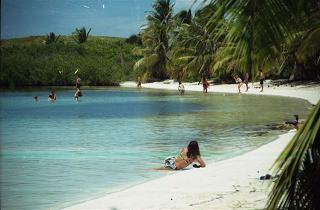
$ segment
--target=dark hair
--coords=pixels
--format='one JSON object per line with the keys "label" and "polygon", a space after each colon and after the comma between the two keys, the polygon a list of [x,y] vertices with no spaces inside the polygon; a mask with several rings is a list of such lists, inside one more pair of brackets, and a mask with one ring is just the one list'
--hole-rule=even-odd
{"label": "dark hair", "polygon": [[191,141],[188,146],[187,149],[188,149],[187,156],[189,158],[197,158],[195,157],[200,156],[200,153],[198,143],[197,141]]}

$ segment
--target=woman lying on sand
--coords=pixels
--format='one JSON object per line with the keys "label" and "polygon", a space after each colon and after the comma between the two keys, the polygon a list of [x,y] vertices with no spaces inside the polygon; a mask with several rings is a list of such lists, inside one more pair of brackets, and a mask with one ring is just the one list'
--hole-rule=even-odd
{"label": "woman lying on sand", "polygon": [[164,169],[170,169],[177,170],[185,168],[189,165],[194,162],[198,163],[200,165],[195,164],[193,166],[197,168],[206,166],[205,162],[201,159],[198,143],[197,141],[191,141],[188,146],[187,148],[182,148],[180,154],[176,157],[169,157],[165,159],[164,165]]}

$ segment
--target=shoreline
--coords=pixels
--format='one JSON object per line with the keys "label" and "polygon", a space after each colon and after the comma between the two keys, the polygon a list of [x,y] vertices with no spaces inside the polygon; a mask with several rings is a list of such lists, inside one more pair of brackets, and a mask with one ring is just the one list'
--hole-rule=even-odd
{"label": "shoreline", "polygon": [[[245,85],[242,85],[241,90],[241,94],[262,95],[260,96],[266,95],[287,97],[291,97],[298,98],[306,100],[314,106],[320,99],[320,83],[308,85],[297,85],[292,87],[287,85],[275,86],[270,84],[270,80],[267,80],[264,85],[264,92],[260,92],[259,83],[257,82],[248,84],[249,88],[248,92],[245,92]],[[162,82],[146,83],[142,84],[142,88],[158,89],[177,90],[178,92],[178,83],[171,80]],[[220,84],[218,85],[210,85],[208,89],[208,93],[231,93],[238,94],[237,84]],[[202,92],[202,84],[198,85],[198,81],[193,83],[183,83],[185,88],[185,92],[192,91]],[[136,83],[131,81],[120,83],[120,87],[125,87],[136,88]]]}
{"label": "shoreline", "polygon": [[[140,184],[124,190],[105,195],[105,196],[72,206],[65,209],[172,209],[242,209],[263,209],[266,203],[268,187],[272,180],[261,181],[258,178],[268,173],[270,168],[277,157],[294,135],[296,131],[292,130],[284,134],[278,136],[277,139],[258,148],[238,156],[228,159],[208,164],[206,168],[178,171],[172,174]],[[265,88],[264,93],[259,93],[260,89],[254,88],[251,83],[249,92],[244,94],[274,95],[299,98],[309,101],[312,104],[316,104],[320,98],[320,84],[309,87],[304,86],[290,87],[277,87]],[[170,82],[159,82],[142,84],[142,88],[164,89],[177,90],[178,83]],[[212,85],[208,90],[209,93],[215,92],[224,93],[238,93],[236,84],[229,85]],[[197,83],[184,83],[186,95],[188,91],[202,91],[202,85],[197,85]],[[121,84],[122,87],[136,87],[136,82],[126,82]],[[245,90],[244,85],[241,90]]]}

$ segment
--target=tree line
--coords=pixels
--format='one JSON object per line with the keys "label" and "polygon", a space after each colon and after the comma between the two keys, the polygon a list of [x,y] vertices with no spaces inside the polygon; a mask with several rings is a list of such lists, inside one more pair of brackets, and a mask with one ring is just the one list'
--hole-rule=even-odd
{"label": "tree line", "polygon": [[320,79],[319,67],[320,63],[320,21],[319,2],[315,0],[238,0],[226,0],[204,1],[201,7],[192,14],[191,10],[183,11],[174,14],[172,0],[156,0],[153,6],[153,10],[148,14],[146,26],[140,31],[139,36],[143,45],[134,49],[135,54],[143,57],[134,65],[146,81],[159,80],[170,78],[178,80],[197,80],[202,77],[208,77],[220,79],[229,78],[234,74],[241,75],[248,72],[252,79],[256,78],[258,69],[262,68],[266,75],[274,78],[281,77],[288,77],[294,73],[295,79]]}
{"label": "tree line", "polygon": [[118,85],[120,81],[128,80],[132,80],[137,77],[133,69],[133,65],[140,58],[132,54],[132,50],[138,45],[131,43],[125,39],[120,38],[102,37],[89,36],[90,28],[87,32],[85,28],[76,29],[72,36],[57,36],[52,32],[45,36],[37,36],[24,38],[5,40],[1,40],[1,62],[0,85],[13,87],[18,86],[51,86],[49,85],[65,86],[74,85],[75,81],[75,76],[74,72],[78,69],[84,85]]}

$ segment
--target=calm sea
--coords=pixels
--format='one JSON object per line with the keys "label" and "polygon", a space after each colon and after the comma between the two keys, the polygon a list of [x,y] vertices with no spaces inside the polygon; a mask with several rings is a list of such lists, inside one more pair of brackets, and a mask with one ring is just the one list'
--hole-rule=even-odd
{"label": "calm sea", "polygon": [[[82,100],[77,104],[73,99],[74,92],[70,90],[57,90],[58,98],[54,104],[47,101],[48,91],[0,92],[1,105],[0,110],[1,128],[1,209],[20,210],[57,209],[93,198],[165,175],[164,173],[152,169],[159,167],[165,157],[176,154],[193,139],[198,140],[203,158],[208,162],[222,160],[246,152],[273,140],[282,132],[269,129],[269,124],[282,122],[293,119],[293,114],[298,114],[304,119],[311,107],[306,101],[292,98],[230,94],[215,94],[189,93],[180,97],[176,91],[164,91],[112,88],[101,90],[84,90]],[[32,98],[37,94],[41,100],[36,103]]]}

